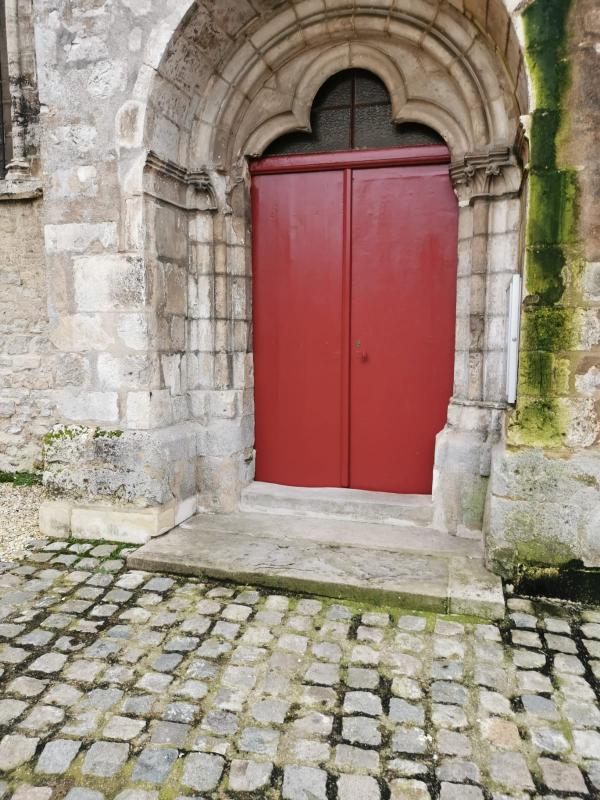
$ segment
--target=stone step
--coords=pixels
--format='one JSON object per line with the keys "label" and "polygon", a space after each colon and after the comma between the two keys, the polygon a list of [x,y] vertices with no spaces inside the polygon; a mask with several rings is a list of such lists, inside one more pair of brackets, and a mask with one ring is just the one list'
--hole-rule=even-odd
{"label": "stone step", "polygon": [[240,510],[246,512],[301,516],[316,518],[341,519],[391,525],[408,525],[429,526],[432,521],[432,499],[430,495],[411,495],[338,488],[314,488],[296,487],[260,482],[253,482],[242,491]]}
{"label": "stone step", "polygon": [[434,530],[335,520],[317,520],[286,515],[238,513],[234,514],[197,515],[166,534],[155,538],[128,557],[128,567],[150,571],[203,576],[268,587],[406,608],[461,614],[471,614],[485,618],[501,618],[505,612],[501,579],[485,570],[480,542],[455,537]]}

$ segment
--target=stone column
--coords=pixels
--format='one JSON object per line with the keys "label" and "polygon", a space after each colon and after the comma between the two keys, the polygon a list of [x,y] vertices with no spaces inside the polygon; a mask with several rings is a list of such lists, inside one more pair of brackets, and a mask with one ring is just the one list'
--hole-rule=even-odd
{"label": "stone column", "polygon": [[247,214],[249,209],[247,165],[245,161],[233,167],[227,176],[212,176],[223,200],[210,222],[198,218],[194,224],[191,237],[190,310],[188,347],[191,418],[197,423],[197,474],[200,509],[212,511],[237,509],[241,489],[253,478],[254,458],[253,378],[250,333],[251,307],[251,255]]}
{"label": "stone column", "polygon": [[5,13],[8,70],[11,101],[11,159],[6,168],[6,181],[20,181],[29,179],[32,175],[32,161],[36,156],[34,141],[38,110],[37,92],[35,76],[35,58],[32,19],[32,0],[6,0]]}
{"label": "stone column", "polygon": [[506,291],[512,275],[521,271],[521,192],[522,172],[508,147],[492,147],[485,151],[467,154],[464,158],[451,164],[450,171],[459,203],[459,235],[455,375],[453,396],[450,401],[447,424],[436,439],[433,493],[435,526],[464,535],[474,535],[481,530],[490,464],[491,447],[498,437],[506,404],[505,392],[506,330],[507,306]]}

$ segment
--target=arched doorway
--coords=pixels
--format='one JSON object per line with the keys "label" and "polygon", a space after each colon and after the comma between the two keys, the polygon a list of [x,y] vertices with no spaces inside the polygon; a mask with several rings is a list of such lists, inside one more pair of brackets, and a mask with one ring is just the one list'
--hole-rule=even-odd
{"label": "arched doorway", "polygon": [[414,123],[399,125],[393,121],[388,88],[372,72],[352,68],[333,75],[318,91],[311,109],[311,132],[291,132],[277,139],[252,166],[253,264],[253,333],[255,376],[256,480],[299,486],[332,486],[415,494],[431,493],[435,438],[444,425],[453,385],[458,209],[449,174],[450,154],[442,138],[430,128]]}
{"label": "arched doorway", "polygon": [[174,11],[149,40],[145,63],[154,67],[140,72],[134,95],[121,106],[117,121],[123,252],[130,269],[132,254],[144,253],[135,270],[141,271],[150,310],[153,356],[160,365],[160,391],[133,395],[120,405],[163,454],[171,447],[160,481],[161,497],[183,498],[181,515],[197,507],[203,510],[236,510],[242,493],[255,477],[254,327],[250,188],[252,159],[266,159],[270,146],[286,134],[310,131],[310,113],[317,92],[329,77],[347,69],[368,70],[382,79],[388,91],[395,124],[427,124],[442,136],[451,154],[450,175],[460,202],[453,390],[443,431],[437,437],[432,495],[435,525],[451,530],[481,527],[490,451],[502,424],[505,405],[505,289],[520,265],[523,201],[520,159],[525,144],[518,121],[528,108],[526,74],[515,32],[500,0],[490,0],[482,19],[453,5],[376,0],[360,4],[346,0],[317,9],[314,3],[260,4],[243,24],[223,11],[222,3],[188,2]]}

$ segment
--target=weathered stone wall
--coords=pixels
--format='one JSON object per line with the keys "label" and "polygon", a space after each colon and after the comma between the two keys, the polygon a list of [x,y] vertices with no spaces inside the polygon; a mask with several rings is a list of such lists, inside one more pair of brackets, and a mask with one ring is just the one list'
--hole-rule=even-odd
{"label": "weathered stone wall", "polygon": [[[41,119],[45,234],[51,342],[79,368],[75,380],[55,382],[58,413],[68,428],[50,441],[46,454],[45,482],[82,502],[128,503],[137,507],[173,503],[192,511],[197,487],[202,507],[232,508],[253,471],[250,208],[247,157],[257,155],[276,135],[307,125],[313,95],[331,73],[352,66],[375,70],[389,87],[395,118],[434,125],[447,139],[463,185],[465,230],[471,217],[470,194],[511,196],[520,189],[520,170],[513,152],[521,111],[527,107],[527,85],[522,55],[510,17],[500,0],[482,3],[420,0],[354,2],[334,0],[240,1],[150,0],[64,4],[53,0],[34,4]],[[499,402],[502,389],[502,316],[489,305],[519,265],[496,241],[511,235],[505,220],[503,227],[477,228],[480,240],[463,244],[456,382],[458,396],[470,402]],[[475,412],[480,425],[464,483],[478,467],[480,440],[486,441],[495,411]],[[480,336],[471,322],[498,316],[493,329]],[[105,447],[96,429],[119,435]],[[477,528],[482,503],[466,524]],[[456,515],[444,517],[456,528]]]}
{"label": "weathered stone wall", "polygon": [[52,349],[48,337],[47,290],[41,222],[41,202],[37,200],[0,202],[0,471],[28,471],[41,464],[41,439],[56,419],[52,389],[56,380],[56,362],[50,354]]}
{"label": "weathered stone wall", "polygon": [[488,508],[487,546],[490,565],[509,573],[520,563],[560,564],[576,558],[595,566],[600,565],[600,421],[600,251],[598,135],[600,128],[600,91],[598,85],[600,42],[600,11],[595,0],[537,0],[524,11],[526,50],[533,82],[535,110],[530,123],[531,162],[526,265],[518,401],[504,440],[495,451]]}
{"label": "weathered stone wall", "polygon": [[[19,0],[11,19],[11,87],[15,95],[13,141],[34,176],[42,168],[44,193],[41,210],[46,272],[37,282],[28,275],[32,257],[21,229],[35,230],[41,203],[3,203],[19,249],[13,251],[23,285],[36,296],[29,304],[23,291],[7,310],[2,392],[22,390],[20,409],[35,401],[28,428],[17,431],[23,417],[14,399],[5,404],[7,451],[34,459],[35,437],[57,419],[66,426],[48,438],[44,480],[71,499],[50,514],[67,531],[80,524],[85,502],[122,508],[106,527],[97,516],[98,534],[113,531],[125,508],[148,511],[138,536],[157,532],[201,507],[234,508],[240,487],[253,476],[250,202],[247,161],[281,133],[307,126],[313,94],[331,73],[349,67],[370,68],[386,80],[396,120],[432,124],[448,141],[460,210],[455,385],[446,428],[438,438],[434,486],[436,523],[458,533],[481,527],[487,483],[487,529],[490,564],[508,571],[516,561],[579,556],[600,564],[600,543],[594,540],[600,480],[596,443],[599,430],[600,259],[597,208],[600,169],[594,159],[594,136],[598,128],[597,64],[600,21],[594,0],[396,0],[252,0],[73,0]],[[532,141],[519,401],[506,426],[505,377],[506,285],[522,268],[525,203],[522,180],[527,147],[518,129],[522,115]],[[20,308],[36,309],[19,340]],[[41,162],[39,158],[35,62],[39,82]],[[535,111],[529,119],[526,48]],[[32,9],[35,29],[35,54],[31,42]]]}

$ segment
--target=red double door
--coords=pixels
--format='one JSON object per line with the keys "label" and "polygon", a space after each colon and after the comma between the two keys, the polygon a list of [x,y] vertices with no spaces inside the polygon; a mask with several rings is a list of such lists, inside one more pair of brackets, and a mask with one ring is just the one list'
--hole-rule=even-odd
{"label": "red double door", "polygon": [[398,150],[268,158],[254,164],[252,183],[253,235],[253,301],[255,378],[256,480],[290,485],[344,487],[403,493],[431,492],[435,434],[444,427],[453,381],[457,240],[457,203],[450,184],[445,147],[430,146]]}

